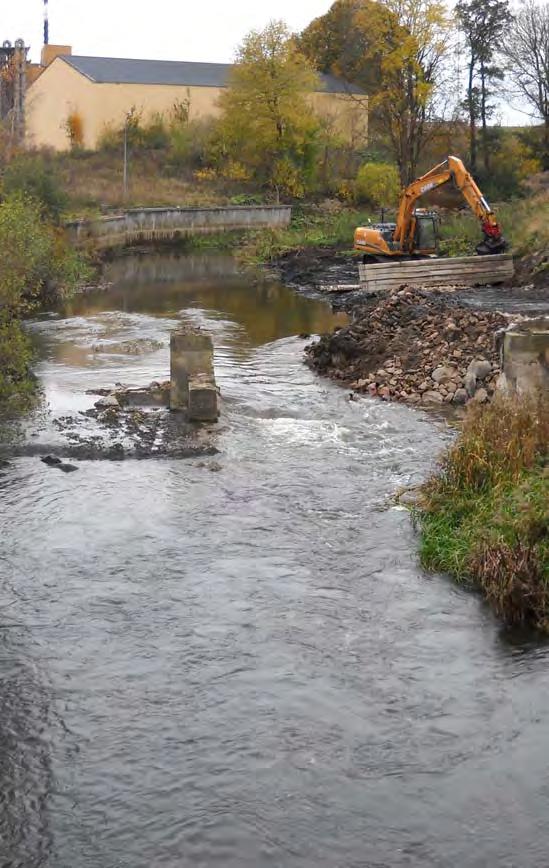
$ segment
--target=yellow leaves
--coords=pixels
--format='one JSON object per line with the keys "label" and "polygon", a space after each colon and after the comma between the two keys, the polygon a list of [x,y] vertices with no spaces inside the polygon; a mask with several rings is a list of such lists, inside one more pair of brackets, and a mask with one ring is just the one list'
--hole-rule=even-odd
{"label": "yellow leaves", "polygon": [[301,195],[304,188],[302,168],[318,129],[318,124],[309,102],[309,95],[317,86],[317,77],[308,62],[297,50],[289,31],[282,22],[271,22],[264,31],[252,31],[245,39],[237,54],[237,63],[232,72],[229,87],[218,101],[223,113],[220,122],[220,135],[225,147],[221,169],[223,175],[236,173],[234,180],[250,179],[254,174],[259,181],[266,181],[272,186],[286,190],[291,195]]}
{"label": "yellow leaves", "polygon": [[305,192],[305,187],[302,175],[294,163],[287,157],[283,157],[274,164],[272,176],[272,183],[275,188],[279,188],[285,191],[286,193],[294,198],[299,199],[303,197]]}
{"label": "yellow leaves", "polygon": [[355,200],[359,203],[368,203],[374,206],[380,206],[391,207],[397,204],[400,192],[400,182],[398,172],[394,165],[385,163],[365,163],[360,168],[357,175],[355,186]]}
{"label": "yellow leaves", "polygon": [[512,135],[508,135],[503,138],[501,147],[495,153],[492,157],[493,166],[496,170],[503,171],[510,171],[509,167],[513,167],[516,176],[519,181],[523,181],[529,177],[541,171],[541,165],[540,161],[532,156],[529,147],[519,140],[518,136]]}
{"label": "yellow leaves", "polygon": [[84,124],[82,115],[75,109],[70,111],[64,127],[72,148],[78,148],[83,146],[84,142]]}

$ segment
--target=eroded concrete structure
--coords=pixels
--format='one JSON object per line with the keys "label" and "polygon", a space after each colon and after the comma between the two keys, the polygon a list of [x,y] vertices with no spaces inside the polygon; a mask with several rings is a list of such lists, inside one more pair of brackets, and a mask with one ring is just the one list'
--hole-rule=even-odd
{"label": "eroded concrete structure", "polygon": [[549,398],[549,317],[539,317],[533,319],[523,320],[512,325],[503,333],[501,341],[502,369],[504,376],[504,387],[507,391],[524,394],[540,391]]}
{"label": "eroded concrete structure", "polygon": [[213,344],[210,336],[201,331],[182,328],[171,333],[171,376],[170,407],[171,411],[185,411],[191,421],[212,422],[218,419],[218,395],[215,380],[213,361]]}

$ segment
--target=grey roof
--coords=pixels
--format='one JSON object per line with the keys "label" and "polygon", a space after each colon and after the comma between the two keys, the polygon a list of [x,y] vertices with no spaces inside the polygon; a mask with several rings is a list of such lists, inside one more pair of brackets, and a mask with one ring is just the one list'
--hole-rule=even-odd
{"label": "grey roof", "polygon": [[[232,65],[219,63],[167,61],[63,55],[61,59],[92,81],[98,83],[116,83],[213,87],[226,87]],[[361,94],[362,90],[332,75],[321,74],[322,92],[333,93],[346,93]]]}

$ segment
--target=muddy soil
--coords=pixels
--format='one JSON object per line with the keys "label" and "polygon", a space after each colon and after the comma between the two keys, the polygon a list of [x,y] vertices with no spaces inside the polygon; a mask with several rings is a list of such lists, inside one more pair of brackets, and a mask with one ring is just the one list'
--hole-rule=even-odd
{"label": "muddy soil", "polygon": [[[304,294],[325,297],[324,287],[358,285],[358,266],[361,258],[346,249],[318,247],[288,253],[278,259],[274,266],[284,283]],[[500,309],[506,312],[522,312],[532,315],[545,314],[549,309],[549,258],[547,252],[538,252],[516,261],[516,276],[511,284],[494,288],[476,288],[459,292],[461,301],[474,307],[483,307],[486,300],[486,309]],[[330,292],[329,299],[334,310],[351,313],[369,302],[361,290]]]}

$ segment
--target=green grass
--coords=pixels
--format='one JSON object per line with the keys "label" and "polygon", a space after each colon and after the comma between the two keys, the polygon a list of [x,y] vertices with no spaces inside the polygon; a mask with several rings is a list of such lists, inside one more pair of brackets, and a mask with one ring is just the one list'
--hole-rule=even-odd
{"label": "green grass", "polygon": [[[518,256],[524,256],[542,250],[549,250],[549,198],[546,193],[493,206],[512,253]],[[481,239],[478,220],[469,211],[444,216],[441,226],[441,253],[451,256],[474,254],[476,246]]]}
{"label": "green grass", "polygon": [[239,251],[239,257],[247,264],[258,264],[271,261],[289,252],[305,249],[309,247],[343,247],[352,250],[354,233],[356,227],[365,223],[372,215],[366,212],[353,209],[343,209],[336,211],[327,211],[320,208],[311,207],[295,209],[290,226],[280,230],[263,230],[248,234]]}
{"label": "green grass", "polygon": [[480,590],[499,616],[509,623],[532,624],[549,633],[549,407],[541,398],[499,398],[489,407],[475,407],[470,410],[459,438],[443,457],[437,472],[423,487],[423,502],[415,515],[421,531],[420,556],[423,564],[427,569],[449,573],[458,581],[473,585]]}

